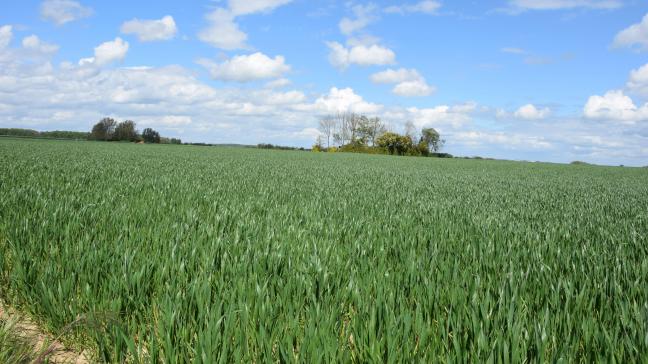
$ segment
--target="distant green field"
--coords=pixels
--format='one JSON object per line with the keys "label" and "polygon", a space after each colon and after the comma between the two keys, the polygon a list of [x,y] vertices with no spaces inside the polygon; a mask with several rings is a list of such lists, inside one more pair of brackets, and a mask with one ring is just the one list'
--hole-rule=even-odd
{"label": "distant green field", "polygon": [[85,326],[68,340],[93,349],[102,361],[229,363],[234,362],[504,362],[648,362],[648,169],[505,162],[257,150],[253,149],[0,139],[0,298],[34,316],[55,333],[82,314],[97,315],[95,324]]}

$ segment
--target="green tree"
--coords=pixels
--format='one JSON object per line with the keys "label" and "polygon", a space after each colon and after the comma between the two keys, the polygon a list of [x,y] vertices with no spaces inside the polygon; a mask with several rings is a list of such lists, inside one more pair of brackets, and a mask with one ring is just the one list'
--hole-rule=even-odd
{"label": "green tree", "polygon": [[91,133],[91,139],[96,140],[103,140],[105,141],[112,140],[115,130],[117,124],[115,120],[111,118],[104,118],[93,126]]}
{"label": "green tree", "polygon": [[393,132],[386,132],[376,139],[376,145],[387,150],[389,154],[405,155],[406,154],[413,149],[413,143],[410,137],[405,135],[401,135]]}
{"label": "green tree", "polygon": [[142,135],[144,142],[149,143],[160,143],[160,134],[151,128],[147,128],[143,130]]}
{"label": "green tree", "polygon": [[124,141],[135,141],[138,139],[138,135],[135,122],[128,120],[118,124],[115,129],[115,133],[114,138],[115,140]]}
{"label": "green tree", "polygon": [[445,140],[440,139],[440,134],[433,128],[424,128],[422,130],[420,142],[419,144],[426,146],[429,151],[435,153],[440,151],[444,144]]}

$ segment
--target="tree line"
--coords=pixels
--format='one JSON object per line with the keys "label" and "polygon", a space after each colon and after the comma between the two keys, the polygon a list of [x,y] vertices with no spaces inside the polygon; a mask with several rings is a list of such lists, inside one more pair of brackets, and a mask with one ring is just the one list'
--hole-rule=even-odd
{"label": "tree line", "polygon": [[30,129],[16,128],[0,128],[0,136],[59,139],[87,140],[106,141],[121,141],[168,144],[182,144],[182,139],[161,137],[158,132],[151,128],[145,128],[141,133],[137,130],[137,126],[134,121],[128,120],[122,122],[118,122],[111,118],[103,118],[93,126],[91,132],[63,131],[38,131]]}
{"label": "tree line", "polygon": [[289,146],[275,145],[267,143],[261,143],[256,146],[259,149],[267,149],[284,150],[301,151],[305,151],[308,150],[302,147],[293,147]]}
{"label": "tree line", "polygon": [[417,156],[451,157],[451,155],[440,152],[445,142],[434,128],[423,128],[419,133],[411,121],[405,124],[405,134],[400,134],[389,130],[388,126],[378,117],[371,118],[364,115],[348,112],[344,112],[325,116],[319,120],[319,134],[316,143],[313,147],[313,151],[335,151]]}
{"label": "tree line", "polygon": [[66,131],[47,131],[41,132],[34,130],[30,129],[14,128],[0,128],[0,135],[5,136],[25,137],[36,138],[64,139],[87,140],[90,134],[86,132]]}
{"label": "tree line", "polygon": [[181,140],[176,138],[162,138],[158,132],[151,128],[145,128],[140,134],[134,121],[128,120],[122,122],[118,122],[111,118],[104,118],[94,125],[89,135],[89,140],[110,141],[119,141],[138,142],[151,143],[174,144],[182,144]]}

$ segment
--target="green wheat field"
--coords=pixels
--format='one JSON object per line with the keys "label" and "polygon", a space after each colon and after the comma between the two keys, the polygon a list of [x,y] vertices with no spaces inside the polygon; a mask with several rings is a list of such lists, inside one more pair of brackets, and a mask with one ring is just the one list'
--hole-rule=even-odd
{"label": "green wheat field", "polygon": [[87,319],[63,338],[68,346],[90,349],[95,361],[159,363],[372,362],[648,362],[648,169],[475,160],[396,157],[377,155],[273,151],[244,148],[0,139],[0,299],[36,319],[48,332],[57,333],[82,316]]}

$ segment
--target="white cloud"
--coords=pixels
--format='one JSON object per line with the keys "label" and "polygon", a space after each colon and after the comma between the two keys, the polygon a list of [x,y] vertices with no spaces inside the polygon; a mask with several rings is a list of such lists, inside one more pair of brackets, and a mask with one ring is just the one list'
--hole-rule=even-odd
{"label": "white cloud", "polygon": [[389,6],[383,10],[387,13],[396,13],[400,14],[413,13],[436,14],[438,10],[442,5],[440,2],[431,0],[425,0],[419,2],[415,4],[403,5],[399,5]]}
{"label": "white cloud", "polygon": [[290,71],[290,66],[286,64],[283,56],[278,56],[271,58],[262,53],[258,52],[253,54],[236,56],[219,64],[208,60],[201,60],[198,62],[209,70],[212,77],[218,80],[228,81],[247,82],[257,80],[281,77],[285,73]]}
{"label": "white cloud", "polygon": [[632,25],[618,33],[614,40],[614,45],[618,47],[624,47],[637,46],[644,50],[648,50],[648,14],[646,14],[640,23]]}
{"label": "white cloud", "polygon": [[145,20],[133,19],[122,24],[121,31],[124,34],[135,34],[141,42],[169,40],[173,38],[177,32],[176,24],[172,16],[168,15],[158,20]]}
{"label": "white cloud", "polygon": [[191,116],[181,115],[168,115],[161,118],[160,118],[156,124],[160,124],[166,126],[180,126],[187,125],[191,124],[192,120],[191,121]]}
{"label": "white cloud", "polygon": [[414,107],[407,109],[408,114],[406,117],[414,122],[415,126],[419,129],[426,127],[434,127],[436,128],[446,126],[454,128],[460,128],[471,120],[471,113],[473,113],[477,105],[471,103],[451,106],[445,105],[441,105],[431,108],[423,108],[421,109]]}
{"label": "white cloud", "polygon": [[417,80],[411,81],[402,82],[398,84],[393,88],[392,92],[397,95],[406,97],[427,96],[431,95],[435,90],[435,88],[430,86],[423,80]]}
{"label": "white cloud", "polygon": [[431,94],[435,91],[434,87],[428,85],[425,79],[414,69],[408,69],[403,68],[396,70],[392,69],[388,69],[384,71],[373,74],[370,78],[372,82],[380,84],[396,84],[392,91],[395,94],[399,96],[411,97],[418,96],[427,96]]}
{"label": "white cloud", "polygon": [[317,137],[321,135],[321,132],[316,128],[305,128],[303,130],[291,133],[291,137],[299,139],[303,139],[311,141],[316,141]]}
{"label": "white cloud", "polygon": [[384,71],[378,72],[370,76],[371,82],[379,84],[389,84],[398,83],[415,80],[418,80],[422,78],[416,69],[411,69],[401,68],[396,70],[394,69],[388,69]]}
{"label": "white cloud", "polygon": [[318,98],[314,103],[314,110],[326,113],[347,112],[347,111],[359,113],[372,114],[378,113],[384,106],[367,102],[359,95],[355,93],[353,89],[347,88],[339,89],[335,87],[330,89],[329,93]]}
{"label": "white cloud", "polygon": [[116,61],[120,61],[124,59],[129,49],[129,44],[117,36],[114,41],[105,42],[94,48],[94,57],[81,59],[79,62],[80,65],[93,65],[102,66]]}
{"label": "white cloud", "polygon": [[346,17],[341,20],[339,24],[339,28],[342,33],[346,35],[351,35],[351,34],[364,28],[371,23],[377,20],[378,18],[376,14],[377,8],[374,4],[370,4],[366,5],[356,5],[351,8],[355,16],[355,19],[348,18]]}
{"label": "white cloud", "polygon": [[246,44],[247,38],[247,34],[241,31],[238,26],[234,21],[234,17],[231,12],[224,9],[217,9],[207,15],[206,17],[210,24],[207,28],[203,29],[198,35],[200,40],[215,47],[227,50],[242,49],[248,48]]}
{"label": "white cloud", "polygon": [[282,92],[260,92],[256,94],[256,96],[263,99],[265,104],[274,105],[292,105],[302,103],[306,101],[306,97],[301,91],[293,90],[292,91]]}
{"label": "white cloud", "polygon": [[644,121],[648,120],[648,103],[640,107],[636,106],[630,97],[626,96],[621,90],[613,90],[607,92],[604,96],[594,95],[589,98],[584,108],[584,116],[591,119],[596,119],[608,121],[615,121],[632,125],[639,121]]}
{"label": "white cloud", "polygon": [[631,71],[627,84],[627,88],[632,91],[648,97],[648,63],[638,69]]}
{"label": "white cloud", "polygon": [[91,16],[94,12],[91,8],[83,6],[79,2],[70,0],[46,0],[41,4],[40,13],[42,18],[53,22],[58,25],[62,25],[69,22]]}
{"label": "white cloud", "polygon": [[355,36],[347,38],[346,43],[347,47],[364,46],[369,47],[380,43],[380,38],[371,35],[365,34],[361,35],[363,36]]}
{"label": "white cloud", "polygon": [[58,51],[59,47],[58,45],[47,43],[42,41],[35,35],[30,35],[32,36],[25,37],[22,42],[23,48],[34,52],[47,54],[54,53]]}
{"label": "white cloud", "polygon": [[527,120],[538,120],[546,118],[551,112],[549,108],[538,109],[535,105],[531,104],[526,104],[517,109],[513,115],[517,118]]}
{"label": "white cloud", "polygon": [[497,132],[466,131],[452,134],[453,141],[473,147],[479,147],[485,144],[495,144],[500,145],[507,149],[549,149],[553,147],[552,143],[546,140],[542,137],[525,135],[517,133]]}
{"label": "white cloud", "polygon": [[0,59],[0,118],[8,126],[55,129],[87,130],[93,122],[105,116],[131,120],[154,127],[167,137],[182,132],[184,136],[195,141],[242,142],[277,142],[284,137],[283,142],[294,143],[299,132],[315,125],[316,119],[312,112],[318,108],[300,91],[277,92],[267,89],[220,89],[212,87],[196,79],[193,72],[180,66],[111,68],[81,67],[65,62],[56,68],[41,58],[25,64],[15,57]]}
{"label": "white cloud", "polygon": [[9,25],[5,25],[5,26],[0,27],[0,50],[6,48],[10,43],[13,37],[12,28],[13,27]]}
{"label": "white cloud", "polygon": [[289,86],[292,82],[288,79],[284,78],[281,78],[267,82],[264,86],[266,88],[274,89],[281,88]]}
{"label": "white cloud", "polygon": [[291,0],[229,0],[229,7],[234,15],[244,15],[261,12],[267,12],[271,11],[280,6],[285,5],[293,1]]}
{"label": "white cloud", "polygon": [[238,25],[235,21],[237,17],[262,12],[269,12],[278,7],[289,3],[293,0],[230,0],[228,9],[218,8],[204,16],[210,24],[198,33],[198,38],[202,41],[218,48],[227,50],[244,49],[250,48],[246,43],[248,38],[247,34],[239,29]]}
{"label": "white cloud", "polygon": [[623,6],[622,0],[509,0],[509,4],[513,9],[526,10],[554,10],[579,8],[602,9],[615,9]]}
{"label": "white cloud", "polygon": [[375,44],[370,46],[364,45],[357,45],[349,47],[349,48],[337,42],[328,42],[326,43],[330,50],[329,57],[330,63],[337,68],[344,69],[353,64],[364,66],[377,65],[386,65],[395,63],[395,54],[391,49]]}

